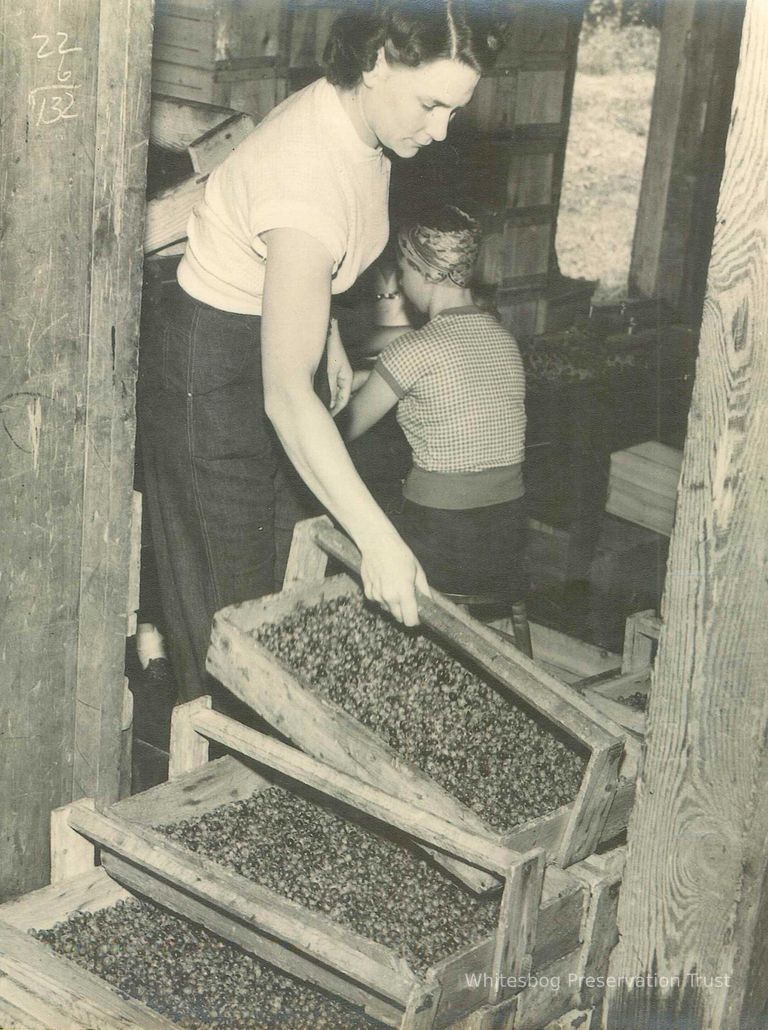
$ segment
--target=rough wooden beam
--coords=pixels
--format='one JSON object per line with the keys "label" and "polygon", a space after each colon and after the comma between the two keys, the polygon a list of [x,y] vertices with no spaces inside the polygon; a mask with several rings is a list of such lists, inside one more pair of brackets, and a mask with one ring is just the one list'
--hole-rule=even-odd
{"label": "rough wooden beam", "polygon": [[682,472],[679,515],[672,539],[660,638],[648,715],[647,752],[629,832],[628,862],[619,903],[620,942],[611,961],[612,974],[648,978],[609,989],[608,1025],[641,1028],[664,1025],[733,1028],[765,1025],[768,979],[765,974],[768,918],[768,751],[768,653],[764,623],[768,604],[768,336],[768,136],[764,127],[768,104],[768,6],[761,0],[748,0],[707,288],[699,357]]}
{"label": "rough wooden beam", "polygon": [[172,780],[206,765],[209,759],[209,748],[208,739],[195,730],[195,716],[199,713],[209,711],[213,705],[210,696],[204,696],[182,705],[177,705],[172,712],[170,738],[168,779]]}
{"label": "rough wooden beam", "polygon": [[644,296],[665,299],[686,318],[699,319],[728,123],[744,0],[676,0],[665,5],[648,143],[631,260],[630,289]]}
{"label": "rough wooden beam", "polygon": [[152,35],[151,4],[145,0],[127,5],[120,0],[103,0],[99,6],[98,77],[93,168],[94,190],[91,232],[90,293],[85,404],[83,412],[85,457],[77,653],[77,688],[73,776],[73,797],[96,795],[112,802],[119,797],[126,617],[128,612],[135,425],[135,396],[143,257],[142,242],[148,141]]}

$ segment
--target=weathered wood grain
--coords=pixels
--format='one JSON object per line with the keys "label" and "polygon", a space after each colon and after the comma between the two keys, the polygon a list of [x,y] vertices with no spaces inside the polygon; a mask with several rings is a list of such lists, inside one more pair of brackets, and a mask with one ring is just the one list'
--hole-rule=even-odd
{"label": "weathered wood grain", "polygon": [[[149,0],[126,4],[120,0],[103,0],[99,6],[96,116],[93,140],[93,204],[90,231],[89,307],[86,382],[84,396],[84,458],[82,546],[80,565],[73,797],[92,795],[112,801],[119,797],[121,719],[123,702],[124,641],[128,603],[135,426],[135,395],[143,254],[142,245],[149,121],[152,10]],[[82,156],[78,156],[80,175],[83,170]],[[96,8],[85,5],[93,17]]]}
{"label": "weathered wood grain", "polygon": [[649,984],[625,983],[610,992],[608,1013],[613,1025],[697,1025],[727,1028],[763,1026],[768,990],[766,968],[768,777],[765,742],[768,737],[768,653],[765,629],[768,606],[768,373],[768,137],[764,127],[768,104],[768,7],[760,0],[748,0],[708,281],[697,370],[684,456],[678,518],[672,538],[660,640],[648,715],[647,752],[629,832],[629,856],[619,904],[620,941],[610,964],[615,975],[658,975]]}
{"label": "weathered wood grain", "polygon": [[648,143],[630,269],[630,288],[647,297],[664,298],[687,318],[699,318],[711,240],[718,185],[723,165],[723,148],[726,137],[744,1],[710,2],[703,0],[677,0],[665,5]]}
{"label": "weathered wood grain", "polygon": [[172,712],[170,734],[168,779],[173,780],[184,774],[204,766],[208,763],[209,755],[208,739],[195,731],[195,714],[211,710],[212,702],[209,696],[198,698],[184,705],[177,705]]}
{"label": "weathered wood grain", "polygon": [[185,153],[189,145],[236,114],[232,109],[153,93],[151,100],[150,136],[152,143],[166,150],[178,153]]}
{"label": "weathered wood grain", "polygon": [[5,791],[0,813],[0,897],[43,883],[48,877],[48,814],[52,808],[99,787],[99,754],[105,745],[101,773],[106,793],[117,792],[127,597],[128,548],[133,446],[133,386],[136,363],[150,34],[150,0],[125,5],[115,0],[96,5],[70,0],[3,1],[0,5],[0,264],[3,268],[0,325],[0,512],[4,582],[0,629],[3,644],[4,688],[0,695],[0,775]]}

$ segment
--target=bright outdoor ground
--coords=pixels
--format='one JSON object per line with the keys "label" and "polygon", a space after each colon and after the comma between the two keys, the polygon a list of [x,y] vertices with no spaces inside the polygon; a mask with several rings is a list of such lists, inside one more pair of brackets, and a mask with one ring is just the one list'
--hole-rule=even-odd
{"label": "bright outdoor ground", "polygon": [[568,276],[601,280],[594,300],[609,300],[625,295],[636,213],[645,155],[659,37],[658,30],[636,26],[620,29],[609,24],[583,33],[580,45],[557,237],[557,249],[562,273]]}

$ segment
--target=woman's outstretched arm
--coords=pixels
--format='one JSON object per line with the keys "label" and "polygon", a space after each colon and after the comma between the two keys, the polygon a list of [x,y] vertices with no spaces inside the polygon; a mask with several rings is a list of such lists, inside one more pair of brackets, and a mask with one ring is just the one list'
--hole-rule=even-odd
{"label": "woman's outstretched arm", "polygon": [[331,415],[313,391],[313,377],[322,357],[329,321],[332,260],[325,247],[310,235],[294,229],[276,229],[264,234],[267,256],[262,316],[262,362],[266,411],[290,459],[311,490],[351,536],[362,554],[362,577],[366,596],[380,603],[407,626],[419,622],[414,589],[429,593],[423,570],[358,476]]}

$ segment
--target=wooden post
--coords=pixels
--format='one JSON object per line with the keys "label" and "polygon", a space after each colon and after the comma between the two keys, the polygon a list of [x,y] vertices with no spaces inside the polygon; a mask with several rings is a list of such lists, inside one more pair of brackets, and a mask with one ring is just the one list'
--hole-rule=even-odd
{"label": "wooden post", "polygon": [[745,0],[675,0],[665,5],[650,129],[629,274],[630,289],[643,296],[663,298],[694,324],[700,319],[729,114]]}
{"label": "wooden post", "polygon": [[433,1026],[442,988],[440,983],[435,977],[428,974],[425,982],[416,984],[410,993],[403,1018],[400,1024],[400,1030],[429,1030]]}
{"label": "wooden post", "polygon": [[209,757],[209,740],[195,730],[195,717],[199,712],[211,710],[212,704],[211,696],[202,696],[192,701],[174,708],[171,720],[168,779],[173,780],[184,774],[195,770],[208,763]]}
{"label": "wooden post", "polygon": [[618,909],[620,942],[610,962],[613,976],[636,977],[609,988],[607,1025],[639,1028],[665,1026],[744,1028],[763,1026],[768,994],[766,955],[768,932],[768,764],[768,654],[765,629],[768,606],[768,318],[768,136],[764,127],[768,104],[768,7],[763,0],[748,0],[704,311],[699,360],[683,466],[677,523],[673,533],[653,691],[650,696],[646,760],[629,829],[628,863]]}
{"label": "wooden post", "polygon": [[127,601],[134,428],[134,392],[140,295],[151,36],[151,0],[102,0],[98,5],[72,0],[0,0],[0,265],[3,271],[0,324],[0,491],[3,689],[0,693],[0,724],[5,735],[0,748],[0,895],[17,893],[48,881],[48,825],[50,810],[80,795],[117,797]]}
{"label": "wooden post", "polygon": [[492,981],[488,1000],[491,1005],[497,1005],[519,991],[519,987],[513,985],[530,974],[540,906],[545,863],[544,851],[539,849],[520,856],[509,868],[501,901],[499,920],[491,973]]}
{"label": "wooden post", "polygon": [[651,667],[654,644],[659,639],[660,623],[653,610],[647,610],[630,615],[626,621],[621,670],[623,674]]}
{"label": "wooden post", "polygon": [[83,799],[73,804],[63,806],[51,812],[51,835],[50,846],[51,868],[51,884],[57,886],[93,869],[95,864],[95,851],[93,843],[72,828],[69,821],[70,813],[78,808],[94,809],[94,799]]}

